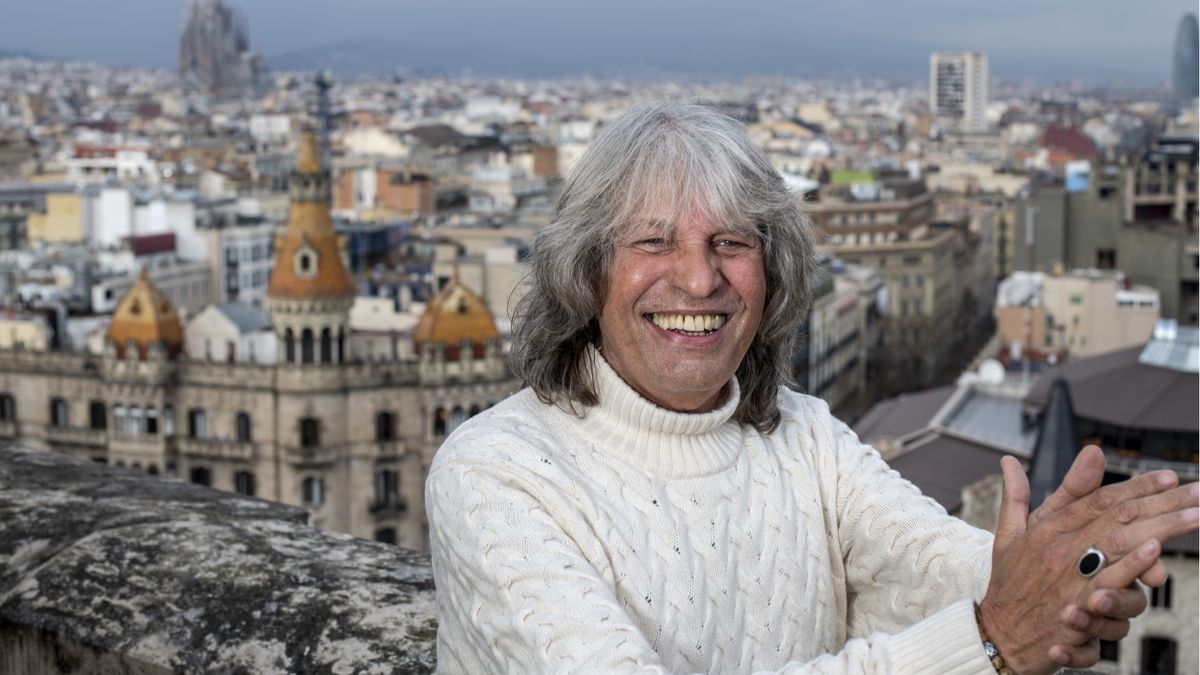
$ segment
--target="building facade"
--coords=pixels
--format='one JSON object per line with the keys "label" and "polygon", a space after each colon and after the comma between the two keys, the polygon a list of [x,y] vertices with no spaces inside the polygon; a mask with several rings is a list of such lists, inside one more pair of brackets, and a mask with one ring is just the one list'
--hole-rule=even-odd
{"label": "building facade", "polygon": [[990,95],[988,59],[986,54],[975,52],[950,52],[946,53],[933,53],[930,58],[930,111],[935,117],[949,120],[959,128],[966,130],[986,130],[987,124],[985,115]]}

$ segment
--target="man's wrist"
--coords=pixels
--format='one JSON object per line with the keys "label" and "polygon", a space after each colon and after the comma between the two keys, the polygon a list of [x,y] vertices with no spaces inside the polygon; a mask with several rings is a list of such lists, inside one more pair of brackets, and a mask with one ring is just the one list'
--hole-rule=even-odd
{"label": "man's wrist", "polygon": [[980,605],[979,603],[975,603],[974,608],[976,621],[978,628],[979,636],[985,652],[995,671],[1000,675],[1016,675],[1016,671],[1006,662],[998,647],[989,635],[985,628]]}

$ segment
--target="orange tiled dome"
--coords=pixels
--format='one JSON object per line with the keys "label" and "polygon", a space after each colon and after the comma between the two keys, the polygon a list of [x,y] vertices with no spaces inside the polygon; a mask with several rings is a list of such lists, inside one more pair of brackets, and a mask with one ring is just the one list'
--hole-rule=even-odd
{"label": "orange tiled dome", "polygon": [[484,301],[461,282],[456,271],[454,277],[429,303],[417,324],[413,336],[415,350],[420,353],[425,343],[444,343],[445,355],[448,359],[458,359],[460,346],[465,341],[470,341],[475,358],[483,357],[487,341],[499,338],[499,334],[492,316]]}
{"label": "orange tiled dome", "polygon": [[115,343],[118,355],[124,358],[126,347],[131,341],[137,345],[140,357],[144,359],[151,344],[162,343],[170,356],[182,352],[183,342],[183,330],[177,314],[164,295],[150,283],[146,269],[142,268],[138,279],[118,304],[107,331],[107,337]]}

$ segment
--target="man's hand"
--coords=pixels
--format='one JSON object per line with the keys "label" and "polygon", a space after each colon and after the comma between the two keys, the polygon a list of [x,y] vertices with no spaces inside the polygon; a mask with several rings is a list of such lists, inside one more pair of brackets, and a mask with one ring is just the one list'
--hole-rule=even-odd
{"label": "man's hand", "polygon": [[[993,570],[987,594],[980,604],[980,622],[1005,659],[1018,672],[1048,672],[1062,666],[1078,667],[1093,664],[1099,657],[1098,639],[1120,639],[1128,630],[1128,620],[1145,609],[1145,596],[1133,583],[1140,577],[1152,584],[1165,581],[1165,570],[1159,563],[1160,543],[1196,529],[1200,511],[1196,509],[1197,485],[1175,487],[1177,479],[1172,472],[1153,472],[1117,484],[1100,487],[1104,463],[1100,449],[1090,445],[1082,451],[1062,485],[1031,517],[1028,513],[1029,484],[1017,460],[1008,457],[1003,460],[1004,492],[993,552]],[[1091,579],[1081,576],[1075,565],[1088,546],[1104,551],[1108,565]]]}

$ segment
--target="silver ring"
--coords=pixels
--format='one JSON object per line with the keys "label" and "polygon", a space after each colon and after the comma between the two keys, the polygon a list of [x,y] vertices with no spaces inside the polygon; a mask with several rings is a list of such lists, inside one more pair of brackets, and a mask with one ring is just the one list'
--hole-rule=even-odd
{"label": "silver ring", "polygon": [[1090,546],[1079,559],[1077,563],[1077,570],[1080,575],[1084,577],[1091,577],[1098,573],[1106,564],[1106,557],[1103,552]]}

